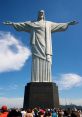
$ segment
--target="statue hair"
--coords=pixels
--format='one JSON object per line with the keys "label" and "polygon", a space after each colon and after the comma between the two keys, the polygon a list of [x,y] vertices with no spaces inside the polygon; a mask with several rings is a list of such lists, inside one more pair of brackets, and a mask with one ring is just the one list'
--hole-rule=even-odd
{"label": "statue hair", "polygon": [[44,10],[40,10],[38,13],[38,16],[37,21],[41,20],[39,18],[39,13],[42,12],[43,12],[43,17],[44,15],[43,20],[45,20],[45,11]]}

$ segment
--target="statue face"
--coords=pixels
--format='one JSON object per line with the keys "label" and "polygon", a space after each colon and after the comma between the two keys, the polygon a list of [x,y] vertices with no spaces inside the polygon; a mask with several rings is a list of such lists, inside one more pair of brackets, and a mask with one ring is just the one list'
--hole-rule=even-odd
{"label": "statue face", "polygon": [[39,10],[38,19],[39,20],[45,19],[44,18],[44,11],[42,9],[40,12]]}

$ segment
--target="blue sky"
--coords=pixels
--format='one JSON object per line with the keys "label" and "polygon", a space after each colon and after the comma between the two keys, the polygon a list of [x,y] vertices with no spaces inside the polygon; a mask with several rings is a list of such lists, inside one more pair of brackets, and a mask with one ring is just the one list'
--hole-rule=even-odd
{"label": "blue sky", "polygon": [[5,103],[9,106],[22,106],[22,104],[24,93],[24,87],[28,81],[29,83],[31,79],[31,61],[32,61],[30,49],[30,36],[28,33],[22,32],[18,32],[12,28],[13,27],[3,25],[2,22],[6,21],[19,22],[28,21],[37,19],[37,15],[39,10],[44,9],[45,11],[46,16],[46,20],[52,21],[55,22],[68,22],[74,20],[80,21],[78,22],[80,23],[74,26],[70,26],[65,32],[58,32],[54,34],[52,34],[53,46],[53,58],[52,71],[52,75],[53,81],[57,83],[59,87],[59,91],[60,103],[62,104],[66,104],[74,103],[72,104],[82,105],[82,92],[81,94],[82,88],[82,51],[81,53],[82,47],[82,30],[81,32],[82,24],[82,0],[51,0],[10,0],[4,1],[6,0],[0,0],[0,105],[4,104]]}

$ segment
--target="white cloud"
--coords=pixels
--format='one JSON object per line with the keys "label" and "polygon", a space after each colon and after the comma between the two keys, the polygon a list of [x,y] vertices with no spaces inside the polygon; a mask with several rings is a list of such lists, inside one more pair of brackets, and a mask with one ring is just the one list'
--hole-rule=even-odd
{"label": "white cloud", "polygon": [[64,90],[69,89],[75,87],[82,86],[82,77],[79,75],[71,73],[67,74],[64,74],[60,75],[58,79],[60,79],[56,81],[58,85],[60,90]]}
{"label": "white cloud", "polygon": [[0,88],[0,95],[5,94],[3,92],[16,90],[22,86],[16,85],[18,84],[13,84],[13,86],[12,88],[12,84],[10,85],[8,85],[7,88],[1,87]]}
{"label": "white cloud", "polygon": [[[9,109],[10,108],[13,107],[11,108],[15,107],[18,107],[19,108],[23,107],[23,98],[22,97],[14,98],[0,97],[0,107],[3,105],[7,105]],[[62,105],[66,105],[67,103],[67,105],[71,104],[80,105],[82,106],[82,99],[80,98],[74,99],[64,98],[60,98],[60,104]]]}
{"label": "white cloud", "polygon": [[6,91],[15,90],[19,88],[19,85],[15,84],[14,83],[12,88],[12,85],[7,86],[8,88],[4,90]]}
{"label": "white cloud", "polygon": [[10,107],[14,108],[12,107],[18,107],[19,108],[23,107],[23,98],[22,97],[14,98],[1,97],[0,98],[0,107],[3,105],[7,105],[10,109]]}
{"label": "white cloud", "polygon": [[82,98],[81,98],[77,99],[79,98],[76,99],[72,98],[74,99],[64,98],[60,98],[60,105],[68,105],[72,104],[80,106],[82,106]]}
{"label": "white cloud", "polygon": [[15,70],[20,70],[23,66],[26,60],[28,59],[31,54],[30,50],[21,43],[23,42],[21,42],[17,39],[9,32],[4,32],[0,31],[0,72],[5,72]]}

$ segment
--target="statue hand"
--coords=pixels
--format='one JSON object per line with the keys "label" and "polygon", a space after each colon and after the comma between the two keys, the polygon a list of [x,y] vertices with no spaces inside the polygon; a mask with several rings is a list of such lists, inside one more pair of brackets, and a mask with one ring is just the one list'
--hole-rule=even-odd
{"label": "statue hand", "polygon": [[9,21],[5,21],[7,22],[3,22],[3,24],[8,25],[12,25],[13,23]]}
{"label": "statue hand", "polygon": [[76,21],[72,21],[67,24],[69,25],[77,25],[75,24],[80,23]]}

